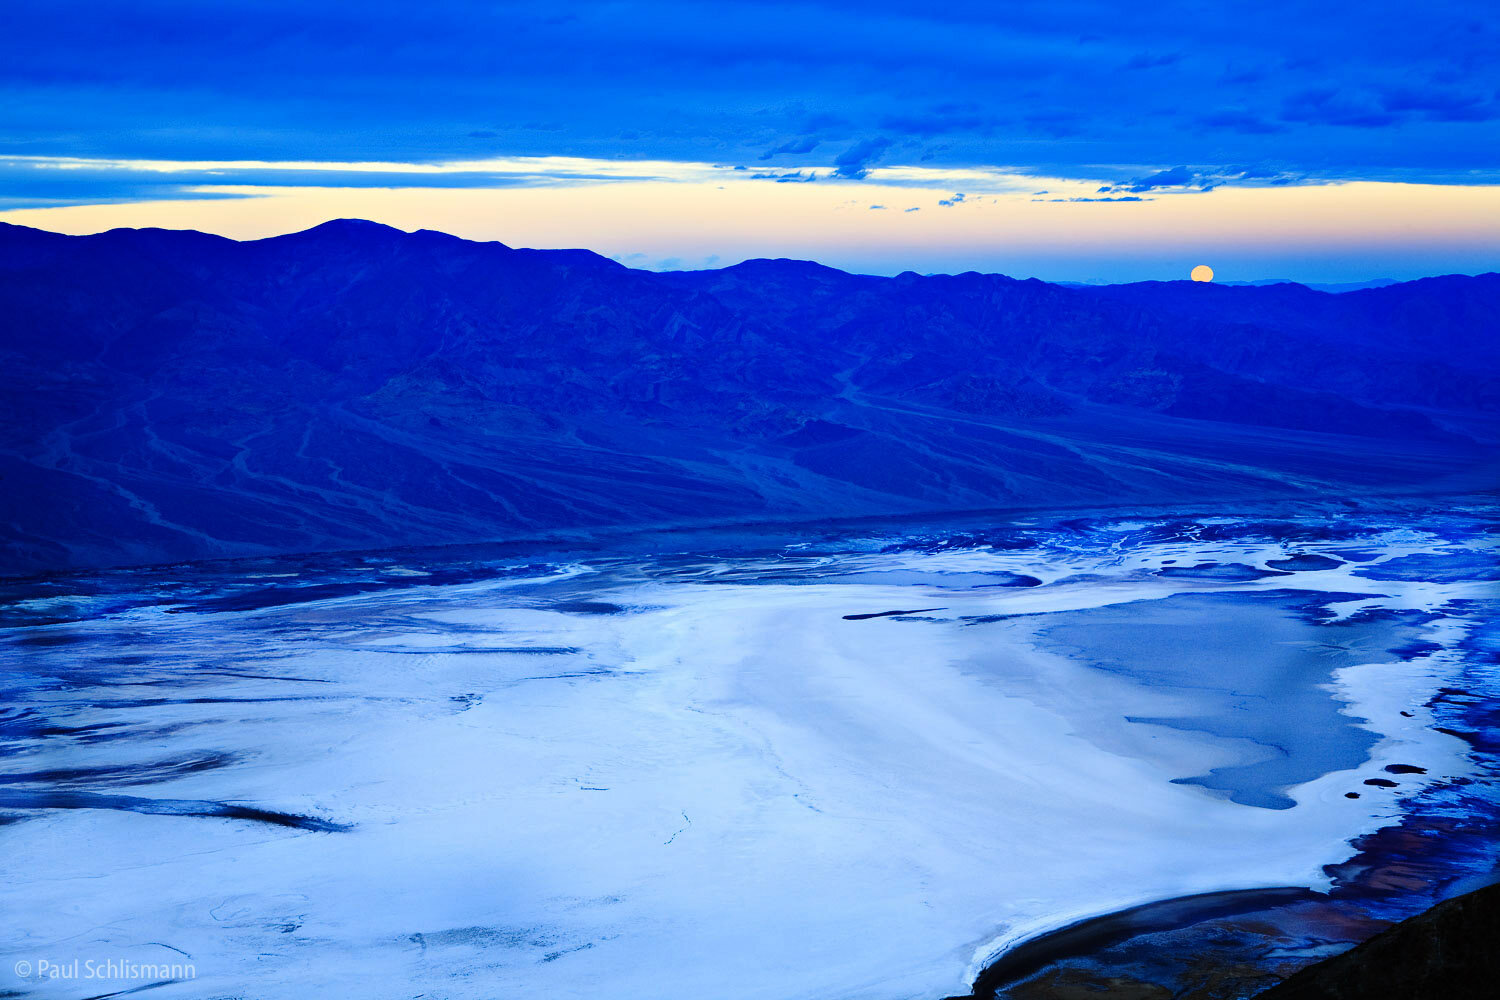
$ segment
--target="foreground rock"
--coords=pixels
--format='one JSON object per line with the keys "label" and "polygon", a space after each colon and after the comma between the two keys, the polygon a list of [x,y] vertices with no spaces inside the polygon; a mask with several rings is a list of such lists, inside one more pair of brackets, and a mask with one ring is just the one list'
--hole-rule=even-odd
{"label": "foreground rock", "polygon": [[1283,983],[1259,995],[1264,1000],[1347,1000],[1387,997],[1452,1000],[1494,996],[1500,976],[1500,885],[1494,885],[1450,900],[1390,928],[1356,948],[1297,972]]}

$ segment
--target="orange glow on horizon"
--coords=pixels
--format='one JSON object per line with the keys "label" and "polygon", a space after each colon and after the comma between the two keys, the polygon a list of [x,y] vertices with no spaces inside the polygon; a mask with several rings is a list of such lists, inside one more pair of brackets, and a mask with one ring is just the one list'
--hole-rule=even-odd
{"label": "orange glow on horizon", "polygon": [[[1172,260],[1212,253],[1221,261],[1288,258],[1341,264],[1374,246],[1398,253],[1469,255],[1474,261],[1448,270],[1486,270],[1500,265],[1500,249],[1491,220],[1500,217],[1500,186],[1451,186],[1369,182],[1264,188],[1221,187],[1205,193],[1169,194],[1130,203],[1050,201],[1012,190],[969,194],[962,202],[944,205],[952,190],[883,183],[874,175],[869,181],[781,184],[735,179],[626,181],[579,185],[486,188],[224,187],[212,191],[238,197],[0,210],[2,220],[75,235],[128,226],[196,229],[239,239],[253,239],[305,229],[333,218],[365,218],[406,230],[433,229],[472,239],[543,248],[585,247],[638,267],[719,267],[752,257],[804,257],[844,268],[877,272],[989,269],[1024,276],[1043,270],[1060,278],[1084,277],[1066,261],[1087,260],[1083,270],[1116,261]],[[1062,185],[1087,188],[1082,181],[1047,181],[1054,192]],[[1170,279],[1173,269],[1154,268],[1149,274]]]}

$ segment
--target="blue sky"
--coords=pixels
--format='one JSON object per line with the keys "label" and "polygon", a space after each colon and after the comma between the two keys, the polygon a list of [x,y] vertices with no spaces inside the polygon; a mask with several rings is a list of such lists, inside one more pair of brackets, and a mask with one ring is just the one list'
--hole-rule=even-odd
{"label": "blue sky", "polygon": [[[842,244],[816,226],[838,204],[886,205],[893,187],[912,191],[901,213],[987,205],[1011,249],[1032,247],[1042,276],[1064,277],[1068,258],[1038,208],[1024,209],[1026,239],[1018,239],[1016,205],[1047,203],[1064,231],[1089,233],[1085,210],[1110,232],[1132,211],[1151,242],[1144,257],[1175,267],[1161,202],[1196,198],[1227,259],[1270,273],[1297,267],[1309,280],[1374,275],[1359,270],[1478,270],[1500,266],[1494,241],[1459,223],[1446,238],[1428,203],[1468,194],[1472,212],[1489,212],[1500,177],[1500,18],[1477,3],[1109,4],[1074,0],[1046,3],[612,3],[540,4],[133,0],[129,3],[12,0],[0,14],[0,218],[74,231],[110,222],[150,225],[152,204],[165,224],[192,224],[183,202],[202,202],[203,227],[252,236],[251,214],[302,222],[311,190],[367,193],[370,210],[414,222],[422,188],[526,217],[525,192],[592,191],[589,211],[611,196],[638,206],[640,248],[606,227],[594,235],[565,209],[555,243],[523,221],[521,236],[545,246],[588,239],[605,251],[669,267],[677,231],[685,264],[769,250],[860,266],[860,245],[889,244],[863,264],[873,270],[995,264],[1022,271],[1028,259],[976,240],[972,218],[945,247],[930,218],[914,241],[888,221],[860,223]],[[1305,231],[1297,200],[1224,191],[1348,187],[1380,195],[1346,211],[1395,210],[1389,234],[1365,231],[1352,249],[1335,231]],[[812,228],[784,225],[784,240],[742,231],[746,204],[792,207],[748,187],[788,190],[805,182],[822,188]],[[1134,276],[1126,244],[1084,240],[1073,276]],[[1285,253],[1235,224],[1234,198],[1259,198],[1257,212],[1288,212]],[[744,195],[720,220],[700,204],[678,218],[673,191],[690,184],[718,184]],[[486,236],[516,243],[499,218]]]}

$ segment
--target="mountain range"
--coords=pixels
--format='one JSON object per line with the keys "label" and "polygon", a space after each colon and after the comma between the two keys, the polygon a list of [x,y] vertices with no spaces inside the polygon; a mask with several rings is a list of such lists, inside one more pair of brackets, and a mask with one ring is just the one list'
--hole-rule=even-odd
{"label": "mountain range", "polygon": [[1493,488],[1500,410],[1500,275],[1448,276],[1331,294],[1294,284],[1228,286],[1184,281],[1073,287],[990,274],[862,276],[799,260],[753,260],[714,271],[645,272],[583,250],[527,250],[345,219],[287,236],[242,242],[191,231],[119,230],[78,238],[0,223],[0,574],[261,554],[459,543],[595,528],[993,508],[1035,508]]}

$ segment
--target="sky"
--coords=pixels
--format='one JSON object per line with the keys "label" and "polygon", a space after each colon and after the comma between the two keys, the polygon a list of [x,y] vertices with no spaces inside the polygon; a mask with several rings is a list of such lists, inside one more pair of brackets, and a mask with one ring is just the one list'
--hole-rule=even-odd
{"label": "sky", "polygon": [[642,268],[714,267],[757,256],[798,256],[868,273],[981,270],[1058,280],[1176,279],[1201,262],[1229,281],[1280,278],[1326,282],[1500,269],[1500,14],[1470,0],[1392,3],[1047,3],[748,2],[406,3],[311,0],[139,0],[108,2],[10,0],[0,8],[0,220],[77,234],[128,225],[191,228],[254,239],[350,216],[523,246],[584,246]]}

